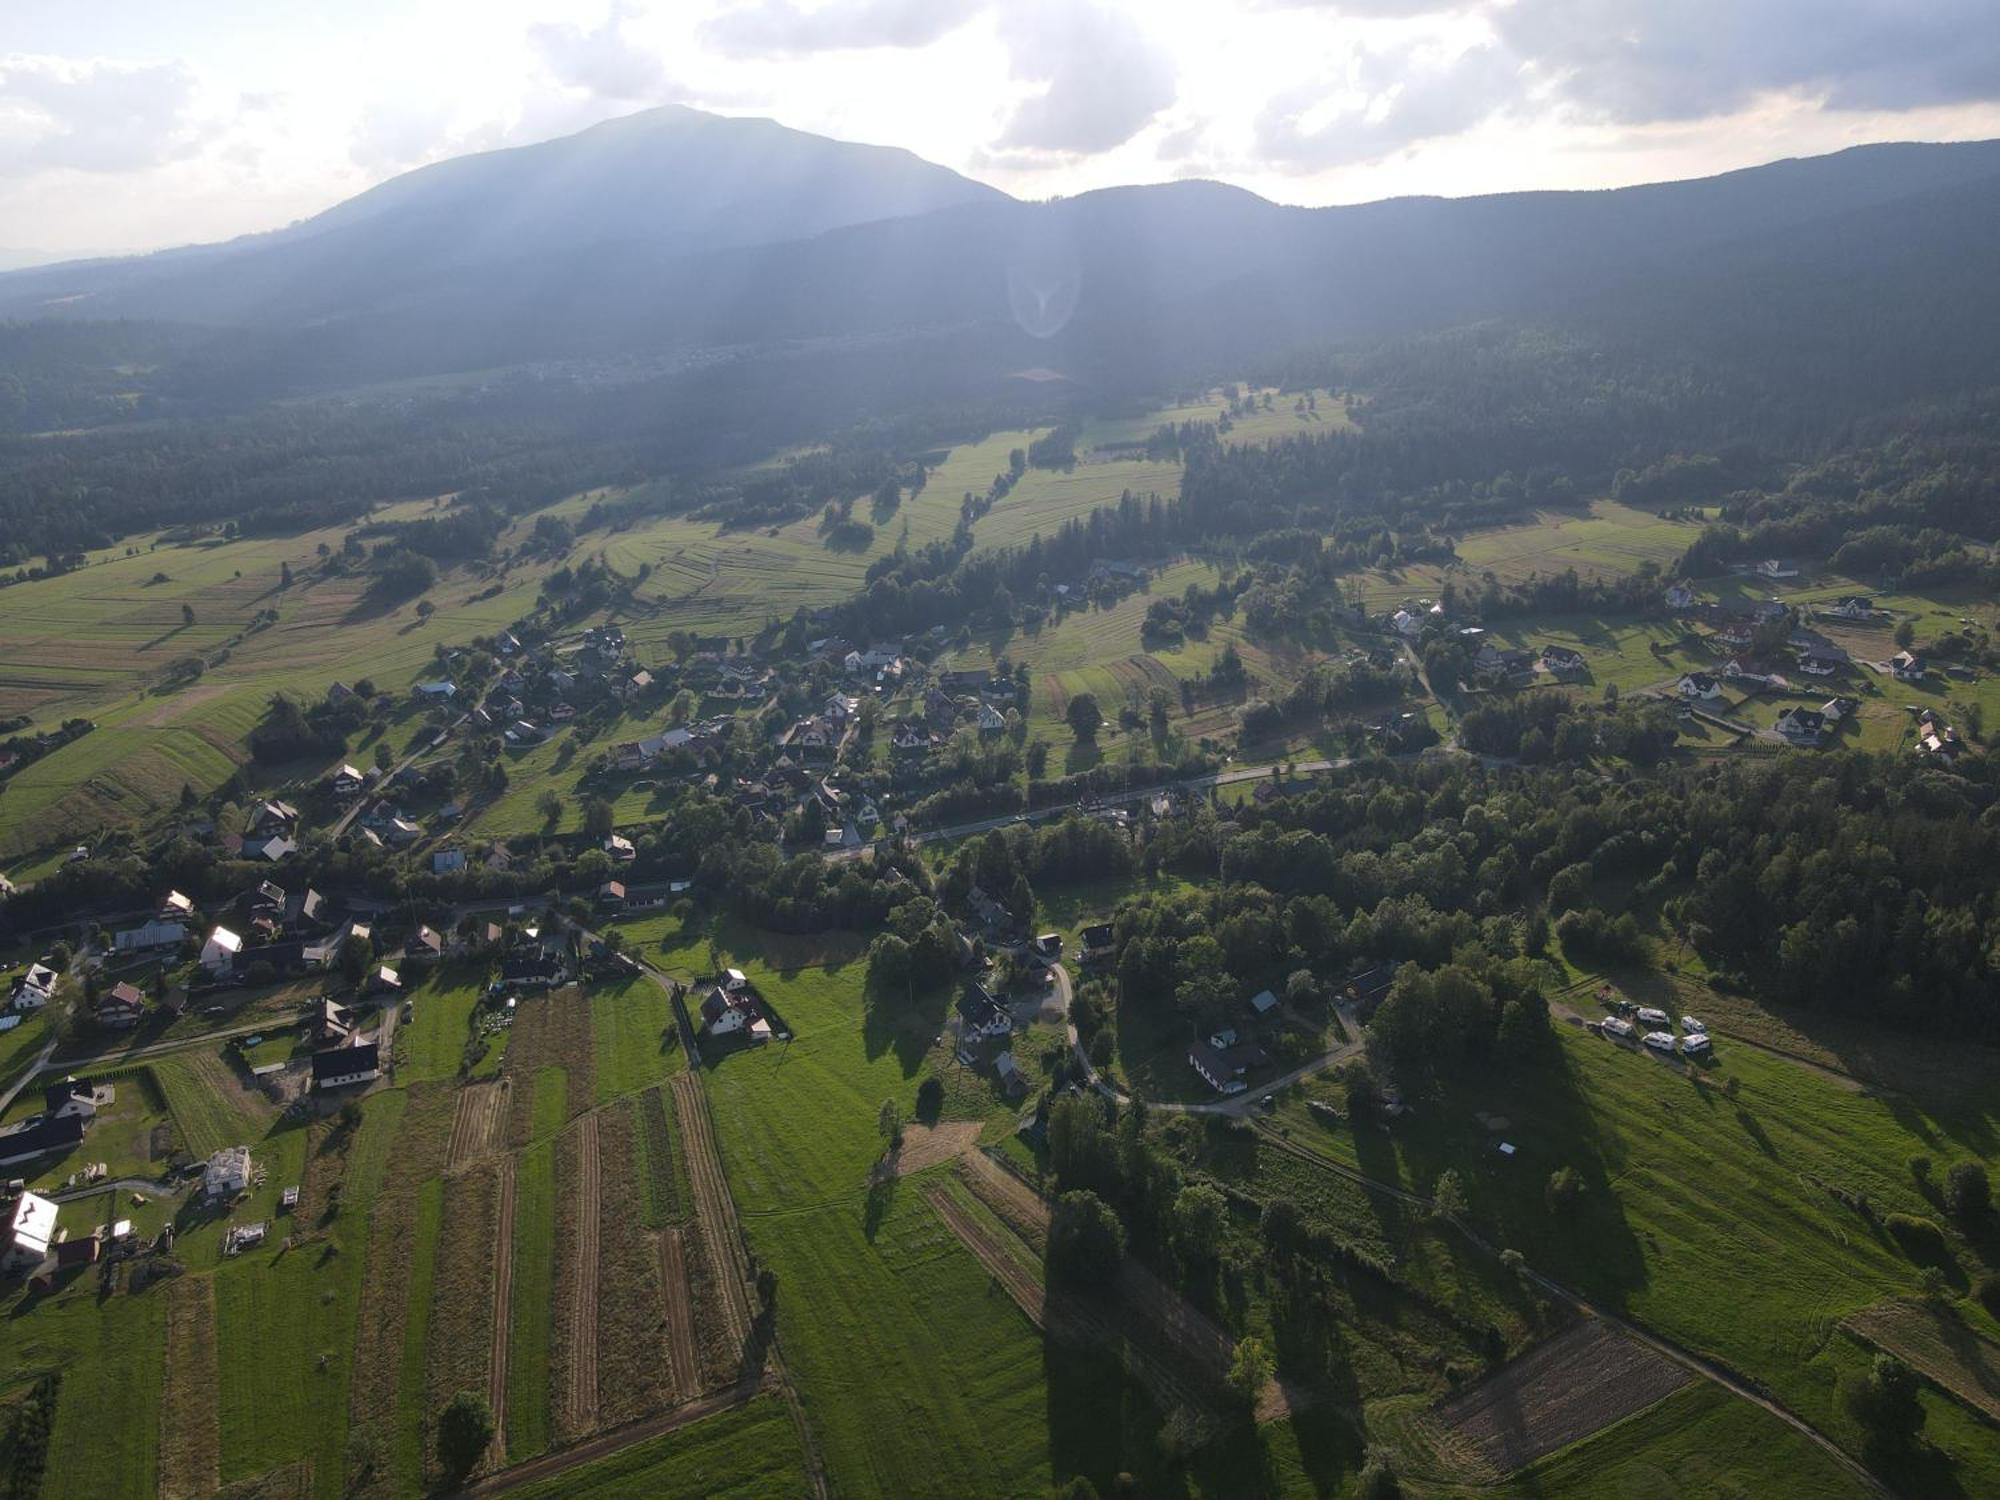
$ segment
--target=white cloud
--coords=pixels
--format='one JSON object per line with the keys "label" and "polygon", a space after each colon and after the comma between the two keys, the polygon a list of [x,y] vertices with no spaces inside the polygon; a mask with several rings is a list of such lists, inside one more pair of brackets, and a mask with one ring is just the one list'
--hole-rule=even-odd
{"label": "white cloud", "polygon": [[190,71],[179,62],[145,63],[14,55],[0,61],[0,170],[22,173],[61,167],[100,173],[122,173],[154,167],[198,151],[208,131],[193,116],[195,85]]}
{"label": "white cloud", "polygon": [[552,76],[566,87],[582,90],[598,98],[623,101],[661,101],[679,92],[671,82],[661,55],[627,36],[626,24],[636,13],[630,5],[615,2],[603,22],[589,31],[569,23],[535,23],[528,28],[529,40]]}
{"label": "white cloud", "polygon": [[955,30],[980,10],[984,0],[837,0],[807,8],[789,0],[755,0],[724,11],[701,25],[701,40],[731,58],[772,58],[801,56],[820,52],[878,48],[924,48]]}
{"label": "white cloud", "polygon": [[1177,91],[1175,60],[1126,12],[1100,0],[1043,0],[1007,6],[1000,14],[1000,34],[1009,51],[1012,77],[1039,87],[1016,106],[995,143],[1002,152],[1102,153],[1125,143],[1175,102]]}
{"label": "white cloud", "polygon": [[[1312,171],[1376,160],[1435,138],[1456,135],[1476,126],[1521,97],[1521,69],[1512,56],[1497,48],[1481,44],[1449,57],[1428,56],[1422,47],[1363,55],[1345,83],[1302,87],[1273,98],[1255,121],[1256,155],[1288,170]],[[1345,106],[1326,107],[1327,94],[1346,99]]]}

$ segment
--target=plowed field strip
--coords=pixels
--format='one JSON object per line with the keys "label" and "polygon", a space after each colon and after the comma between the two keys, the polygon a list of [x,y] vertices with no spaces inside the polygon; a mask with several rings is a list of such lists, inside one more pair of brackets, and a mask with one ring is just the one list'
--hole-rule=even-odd
{"label": "plowed field strip", "polygon": [[661,1232],[660,1243],[663,1294],[666,1312],[668,1353],[674,1391],[680,1400],[689,1400],[699,1394],[701,1383],[695,1340],[692,1301],[680,1228],[669,1228]]}
{"label": "plowed field strip", "polygon": [[746,1288],[747,1273],[733,1207],[715,1144],[705,1100],[697,1079],[684,1072],[673,1079],[676,1110],[704,1237],[721,1285],[724,1310],[732,1341],[739,1347],[748,1341],[752,1320]]}
{"label": "plowed field strip", "polygon": [[1689,1371],[1594,1319],[1589,1319],[1547,1341],[1437,1408],[1437,1418],[1504,1475],[1655,1403],[1693,1378]]}

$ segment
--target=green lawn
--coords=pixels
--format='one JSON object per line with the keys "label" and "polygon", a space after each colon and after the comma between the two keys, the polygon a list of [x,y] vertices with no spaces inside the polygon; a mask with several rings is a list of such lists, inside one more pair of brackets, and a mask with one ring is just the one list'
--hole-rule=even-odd
{"label": "green lawn", "polygon": [[538,1142],[552,1139],[562,1128],[568,1117],[567,1088],[567,1073],[562,1067],[546,1066],[537,1070],[532,1081],[531,1118],[531,1140]]}
{"label": "green lawn", "polygon": [[516,1159],[512,1299],[508,1375],[507,1447],[510,1460],[519,1461],[545,1450],[550,1438],[549,1356],[554,1304],[555,1196],[553,1140],[542,1139],[524,1149]]}
{"label": "green lawn", "polygon": [[665,1080],[685,1064],[673,1015],[665,990],[651,977],[635,976],[611,985],[596,987],[590,993],[596,1101],[601,1104]]}
{"label": "green lawn", "polygon": [[269,1130],[273,1111],[238,1088],[229,1064],[218,1054],[201,1049],[189,1049],[159,1058],[148,1064],[190,1154],[203,1158],[228,1145],[249,1144],[254,1148]]}
{"label": "green lawn", "polygon": [[[944,1227],[911,1180],[870,1191],[867,1171],[883,1150],[875,1119],[882,1099],[894,1097],[908,1114],[922,1073],[941,1065],[931,1045],[947,999],[938,994],[912,1016],[870,1017],[862,1004],[860,944],[854,939],[782,940],[731,930],[722,946],[750,974],[794,1033],[794,1042],[729,1054],[705,1073],[728,1173],[753,1251],[778,1274],[779,1336],[837,1483],[857,1493],[1034,1493],[1058,1475],[1086,1469],[1107,1483],[1150,1439],[1109,1420],[1128,1400],[1122,1377],[1099,1370],[1083,1385],[1051,1376],[1040,1336]],[[1002,1127],[1013,1111],[982,1090],[953,1091],[949,1114],[972,1108]],[[699,963],[703,946],[694,942],[682,956]]]}
{"label": "green lawn", "polygon": [[397,1038],[402,1056],[399,1078],[408,1083],[453,1078],[458,1072],[470,1034],[470,1022],[483,994],[485,973],[483,965],[449,964],[408,997],[413,1009],[410,1021],[398,1027]]}
{"label": "green lawn", "polygon": [[632,1446],[606,1458],[516,1491],[525,1500],[625,1500],[629,1497],[683,1497],[687,1500],[744,1500],[807,1493],[807,1480],[795,1432],[780,1398],[765,1396],[676,1432]]}
{"label": "green lawn", "polygon": [[409,1311],[404,1327],[404,1342],[397,1379],[394,1467],[403,1483],[414,1488],[420,1483],[424,1466],[424,1430],[427,1417],[425,1365],[440,1235],[443,1231],[444,1181],[433,1177],[419,1188],[412,1240],[412,1267],[409,1286]]}

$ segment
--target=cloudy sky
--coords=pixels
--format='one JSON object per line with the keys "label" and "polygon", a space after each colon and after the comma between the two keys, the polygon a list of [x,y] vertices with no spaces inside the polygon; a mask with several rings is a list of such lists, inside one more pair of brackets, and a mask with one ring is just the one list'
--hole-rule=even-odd
{"label": "cloudy sky", "polygon": [[2000,137],[2000,19],[1991,0],[570,0],[0,0],[0,250],[76,253],[147,248],[276,227],[430,159],[554,136],[656,103],[677,102],[911,150],[1023,196],[1042,197],[1116,183],[1199,176],[1227,179],[1281,201],[1320,204],[1403,194],[1601,186],[1692,175],[1875,140]]}

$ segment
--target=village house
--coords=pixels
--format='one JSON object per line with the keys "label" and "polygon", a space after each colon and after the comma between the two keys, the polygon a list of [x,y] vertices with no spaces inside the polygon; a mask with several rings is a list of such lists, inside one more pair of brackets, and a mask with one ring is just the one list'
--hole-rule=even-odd
{"label": "village house", "polygon": [[426,925],[420,924],[407,940],[405,947],[405,956],[412,959],[433,960],[441,957],[444,950],[444,941],[438,933]]}
{"label": "village house", "polygon": [[1686,673],[1677,682],[1677,692],[1685,699],[1710,701],[1723,697],[1723,690],[1720,681],[1709,673]]}
{"label": "village house", "polygon": [[372,1082],[380,1076],[379,1046],[376,1042],[355,1043],[314,1052],[311,1061],[312,1087],[316,1090],[332,1090]]}
{"label": "village house", "polygon": [[1587,664],[1583,653],[1573,648],[1555,644],[1545,645],[1541,654],[1541,663],[1546,670],[1557,675],[1568,675],[1584,672]]}
{"label": "village house", "polygon": [[1836,723],[1858,712],[1860,705],[1859,700],[1845,696],[1839,696],[1829,700],[1821,706],[1821,711],[1829,724]]}
{"label": "village house", "polygon": [[1799,577],[1799,570],[1797,566],[1785,560],[1773,558],[1763,560],[1757,564],[1756,570],[1760,577],[1770,579],[1783,579]]}
{"label": "village house", "polygon": [[98,999],[94,1018],[99,1027],[109,1029],[126,1029],[136,1026],[145,1014],[146,1002],[142,992],[128,982],[120,981]]}
{"label": "village house", "polygon": [[1902,650],[1890,659],[1890,668],[1892,675],[1896,680],[1905,681],[1921,680],[1926,674],[1926,670],[1920,658],[1912,651]]}
{"label": "village house", "polygon": [[1867,596],[1849,596],[1841,599],[1834,604],[1826,607],[1826,613],[1848,620],[1869,620],[1873,618],[1874,608],[1872,599]]}
{"label": "village house", "polygon": [[118,930],[113,936],[114,951],[120,954],[140,953],[179,945],[186,938],[186,930],[178,921],[156,920],[137,927]]}
{"label": "village house", "polygon": [[1800,651],[1798,658],[1799,670],[1808,675],[1825,677],[1835,675],[1845,667],[1848,659],[1844,651],[1813,646]]}
{"label": "village house", "polygon": [[1226,1050],[1218,1049],[1209,1040],[1198,1040],[1190,1045],[1188,1060],[1198,1075],[1213,1088],[1223,1094],[1241,1093],[1245,1090],[1244,1075],[1252,1068],[1263,1064],[1269,1060],[1262,1049],[1252,1045],[1230,1047]]}
{"label": "village house", "polygon": [[995,1076],[1005,1094],[1011,1098],[1019,1098],[1027,1092],[1029,1085],[1026,1077],[1018,1065],[1011,1051],[1000,1053],[994,1060]]}
{"label": "village house", "polygon": [[40,1114],[0,1129],[0,1166],[8,1166],[48,1154],[73,1148],[83,1141],[87,1117],[75,1114],[55,1116]]}
{"label": "village house", "polygon": [[432,855],[432,873],[441,875],[461,872],[466,868],[467,860],[465,851],[457,848],[435,850]]}
{"label": "village house", "polygon": [[1825,715],[1820,711],[1793,706],[1778,715],[1775,726],[1778,732],[1795,745],[1814,747],[1819,745],[1826,726]]}
{"label": "village house", "polygon": [[414,692],[420,700],[435,702],[447,702],[456,696],[457,686],[447,679],[418,684]]}
{"label": "village house", "polygon": [[1085,926],[1079,931],[1080,957],[1085,964],[1108,960],[1114,952],[1114,928],[1109,922]]}
{"label": "village house", "polygon": [[754,1042],[768,1041],[771,1036],[770,1024],[762,1017],[759,997],[738,971],[729,970],[721,983],[712,985],[701,1006],[705,1033],[712,1036],[745,1034]]}
{"label": "village house", "polygon": [[15,1010],[26,1011],[39,1010],[47,1005],[53,996],[59,977],[56,971],[45,962],[38,961],[30,964],[24,973],[16,979],[10,998],[10,1004]]}
{"label": "village house", "polygon": [[1696,596],[1686,584],[1676,583],[1667,588],[1663,601],[1669,609],[1679,611],[1691,608],[1696,603]]}
{"label": "village house", "polygon": [[602,849],[612,861],[622,863],[630,862],[636,859],[636,849],[632,841],[614,832],[602,841]]}
{"label": "village house", "polygon": [[973,983],[966,986],[956,1003],[956,1012],[959,1018],[961,1042],[971,1042],[1010,1035],[1013,1022],[1007,1010],[981,985]]}
{"label": "village house", "polygon": [[56,1233],[58,1206],[51,1200],[31,1192],[23,1192],[13,1205],[7,1219],[4,1252],[0,1252],[0,1268],[10,1272],[30,1272],[46,1259]]}
{"label": "village house", "polygon": [[215,978],[223,978],[232,973],[242,948],[242,936],[219,925],[212,930],[199,956],[199,965]]}

